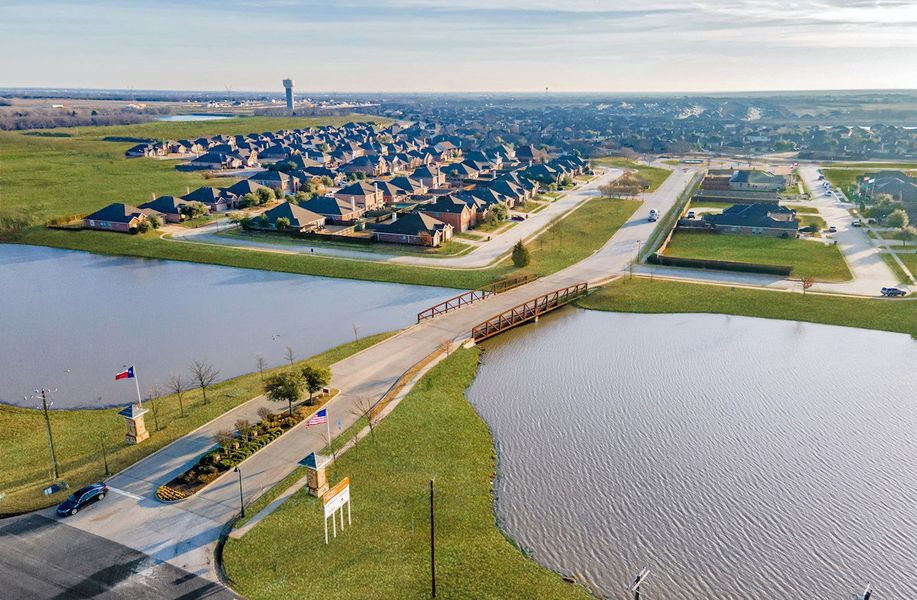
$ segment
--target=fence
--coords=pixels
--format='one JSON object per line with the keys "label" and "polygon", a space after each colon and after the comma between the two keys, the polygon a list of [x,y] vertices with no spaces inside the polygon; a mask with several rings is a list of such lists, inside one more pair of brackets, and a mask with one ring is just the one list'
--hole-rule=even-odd
{"label": "fence", "polygon": [[686,258],[667,256],[656,253],[647,258],[649,263],[664,266],[669,266],[710,270],[716,270],[765,274],[787,277],[792,273],[793,267],[789,266],[772,265],[703,259]]}
{"label": "fence", "polygon": [[487,320],[472,328],[472,339],[477,342],[486,339],[518,325],[536,319],[541,315],[556,309],[586,294],[588,290],[588,283],[580,283],[553,291],[516,306]]}

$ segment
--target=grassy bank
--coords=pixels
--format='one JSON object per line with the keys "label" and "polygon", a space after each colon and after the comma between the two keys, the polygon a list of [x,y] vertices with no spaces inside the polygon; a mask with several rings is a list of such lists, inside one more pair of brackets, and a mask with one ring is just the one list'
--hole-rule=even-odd
{"label": "grassy bank", "polygon": [[460,255],[472,250],[470,246],[454,239],[449,240],[438,247],[418,246],[414,245],[376,242],[369,243],[356,239],[352,241],[348,240],[329,240],[318,238],[297,238],[273,232],[268,232],[249,230],[231,229],[217,235],[221,237],[285,246],[292,248],[307,249],[311,247],[320,248],[330,248],[384,255],[397,255],[443,257]]}
{"label": "grassy bank", "polygon": [[[51,410],[51,424],[62,478],[74,488],[104,477],[104,465],[101,450],[101,439],[106,443],[110,472],[116,472],[261,393],[261,379],[258,372],[233,378],[208,388],[208,403],[204,405],[200,390],[187,391],[183,397],[185,416],[181,416],[176,396],[166,396],[156,401],[158,431],[152,413],[147,414],[145,423],[152,436],[140,445],[130,446],[123,441],[126,428],[123,418],[117,415],[117,409],[91,410]],[[0,501],[0,514],[19,512],[38,508],[59,502],[60,497],[43,497],[40,490],[49,484],[49,458],[44,419],[41,411],[0,404],[0,429],[3,433],[3,443],[0,447],[0,462],[4,467],[0,473],[0,491],[6,494]],[[380,341],[392,334],[387,333],[369,337],[334,348],[304,361],[315,365],[328,366]]]}
{"label": "grassy bank", "polygon": [[556,222],[530,246],[532,263],[523,269],[516,269],[508,259],[486,269],[469,270],[423,267],[376,261],[360,261],[312,255],[292,254],[164,240],[153,234],[142,236],[93,231],[69,231],[35,228],[7,237],[8,241],[87,251],[104,254],[186,261],[300,274],[468,289],[481,287],[510,275],[533,273],[542,276],[555,272],[584,258],[603,245],[631,215],[639,204],[635,201],[597,198],[586,202],[566,218]]}
{"label": "grassy bank", "polygon": [[672,171],[665,169],[642,164],[622,157],[603,157],[591,159],[594,164],[607,167],[614,167],[621,168],[633,171],[648,180],[649,184],[649,191],[655,191],[665,181]]}
{"label": "grassy bank", "polygon": [[341,457],[332,468],[331,481],[351,477],[353,525],[326,546],[324,542],[320,502],[301,490],[240,540],[229,540],[224,550],[224,564],[234,586],[248,599],[324,597],[331,598],[429,598],[429,573],[428,480],[436,478],[436,517],[437,597],[450,598],[589,598],[583,589],[563,582],[559,576],[534,564],[500,533],[495,522],[491,482],[495,468],[495,455],[488,429],[463,396],[474,376],[479,350],[460,350],[428,373],[390,416],[376,427],[375,434]]}
{"label": "grassy bank", "polygon": [[794,267],[793,276],[811,275],[819,281],[847,281],[853,277],[839,249],[835,246],[804,240],[740,235],[684,233],[674,235],[665,253],[667,256],[731,261],[772,265],[788,265]]}
{"label": "grassy bank", "polygon": [[772,291],[640,278],[622,279],[603,287],[596,292],[578,302],[579,307],[598,310],[645,313],[717,313],[756,317],[804,321],[905,333],[917,337],[917,303],[910,301],[898,301],[883,299],[865,299],[794,293],[783,291]]}
{"label": "grassy bank", "polygon": [[139,158],[127,159],[123,153],[133,145],[132,139],[182,139],[222,133],[231,135],[316,125],[339,125],[347,121],[373,119],[359,114],[347,117],[293,118],[249,117],[205,122],[153,122],[135,125],[54,129],[54,133],[65,137],[47,137],[30,135],[26,132],[0,132],[0,188],[2,195],[0,206],[0,230],[16,224],[41,224],[52,218],[79,214],[83,215],[116,201],[138,204],[149,200],[151,195],[180,195],[202,185],[229,185],[235,182],[234,178],[207,179],[203,173],[179,172],[174,167],[182,161]]}

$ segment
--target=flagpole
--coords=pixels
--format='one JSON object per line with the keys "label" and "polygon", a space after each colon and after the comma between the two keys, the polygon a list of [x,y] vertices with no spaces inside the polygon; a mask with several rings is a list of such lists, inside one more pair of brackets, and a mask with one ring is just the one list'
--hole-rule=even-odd
{"label": "flagpole", "polygon": [[142,401],[139,383],[139,379],[135,365],[132,364],[131,368],[133,371],[133,375],[135,380],[135,384],[138,398],[138,407],[142,408]]}
{"label": "flagpole", "polygon": [[331,436],[330,423],[330,417],[328,416],[327,409],[326,410],[326,426],[328,438],[328,446],[327,450],[330,455]]}

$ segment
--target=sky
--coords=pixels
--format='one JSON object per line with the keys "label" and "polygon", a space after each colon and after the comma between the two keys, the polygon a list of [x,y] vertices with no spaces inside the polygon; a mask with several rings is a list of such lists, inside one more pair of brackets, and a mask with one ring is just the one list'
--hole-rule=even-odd
{"label": "sky", "polygon": [[292,76],[299,92],[439,92],[462,91],[525,92],[694,92],[839,89],[917,89],[917,0],[341,0],[157,0],[82,0],[78,2],[1,0],[0,15],[0,87],[67,87],[135,89],[282,91],[280,80]]}

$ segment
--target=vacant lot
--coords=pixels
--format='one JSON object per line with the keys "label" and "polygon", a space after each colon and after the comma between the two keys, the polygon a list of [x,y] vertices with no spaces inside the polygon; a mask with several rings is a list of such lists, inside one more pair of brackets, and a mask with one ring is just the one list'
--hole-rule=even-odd
{"label": "vacant lot", "polygon": [[301,490],[239,540],[230,539],[224,550],[224,562],[233,586],[251,600],[275,598],[430,598],[429,481],[435,477],[437,596],[445,598],[588,598],[587,592],[527,559],[496,527],[491,482],[497,467],[490,432],[463,395],[475,375],[479,349],[459,350],[427,374],[389,417],[380,423],[371,435],[336,461],[328,478],[335,482],[346,476],[351,479],[352,525],[325,546],[320,501]]}
{"label": "vacant lot", "polygon": [[162,194],[180,195],[202,185],[226,186],[236,182],[233,178],[207,179],[203,173],[178,172],[175,167],[180,161],[141,158],[127,159],[123,153],[139,139],[177,139],[222,133],[238,134],[326,124],[339,124],[347,121],[373,118],[356,115],[350,117],[306,118],[249,117],[205,122],[156,122],[125,126],[65,128],[32,132],[0,132],[0,229],[41,224],[52,218],[73,215],[84,215],[115,201],[138,204]]}
{"label": "vacant lot", "polygon": [[836,246],[827,246],[819,242],[791,239],[721,234],[686,233],[682,232],[674,236],[665,253],[669,256],[730,261],[774,265],[785,265],[792,266],[794,276],[813,276],[819,281],[846,281],[852,277],[844,258]]}
{"label": "vacant lot", "polygon": [[666,169],[644,165],[622,157],[604,157],[600,158],[590,159],[593,163],[601,166],[622,168],[633,171],[648,180],[650,185],[649,191],[654,191],[664,182],[671,172]]}

